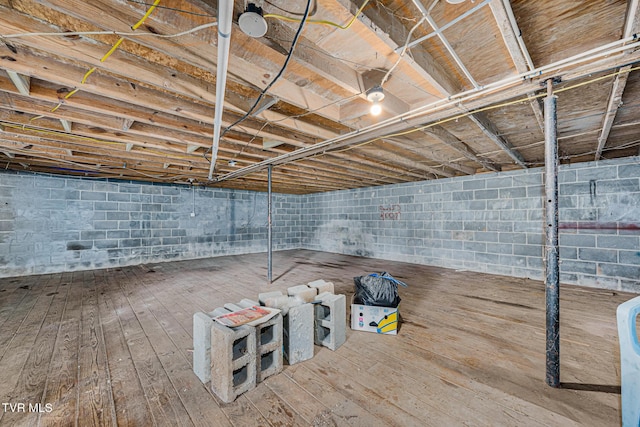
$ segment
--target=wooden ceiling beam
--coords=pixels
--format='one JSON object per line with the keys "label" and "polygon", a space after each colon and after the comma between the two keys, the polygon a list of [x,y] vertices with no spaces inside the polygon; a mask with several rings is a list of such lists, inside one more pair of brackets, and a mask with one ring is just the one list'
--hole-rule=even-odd
{"label": "wooden ceiling beam", "polygon": [[406,138],[408,137],[394,137],[392,138],[385,138],[385,140],[397,146],[414,154],[414,155],[427,158],[443,166],[444,167],[459,171],[466,175],[472,175],[476,173],[476,169],[447,160],[436,154],[430,149],[427,155],[427,149],[426,144],[422,141]]}
{"label": "wooden ceiling beam", "polygon": [[480,156],[465,143],[441,126],[436,125],[420,131],[423,133],[436,139],[457,151],[467,158],[479,164],[487,170],[496,171],[501,171],[501,167],[490,160]]}
{"label": "wooden ceiling beam", "polygon": [[515,163],[525,169],[528,167],[523,157],[515,148],[512,144],[499,134],[499,132],[495,126],[487,117],[484,113],[474,113],[476,114],[471,114],[467,117],[471,120],[482,130],[484,134],[512,158]]}
{"label": "wooden ceiling beam", "polygon": [[[404,45],[409,32],[404,23],[389,11],[383,8],[366,8],[363,12],[364,17],[359,19],[367,22],[371,28],[378,29],[376,35],[388,45],[395,49]],[[443,72],[437,61],[423,48],[418,45],[411,48],[413,59],[423,58],[409,64],[427,74],[429,83],[438,88],[443,98],[456,94],[463,88],[459,83],[454,81],[450,74]],[[524,161],[511,144],[495,132],[495,127],[484,114],[476,118],[470,117],[482,132],[504,150],[515,162],[524,167]],[[388,29],[387,33],[379,31],[380,28]],[[343,2],[348,0],[338,0]],[[403,60],[407,59],[406,55]]]}
{"label": "wooden ceiling beam", "polygon": [[[606,112],[602,122],[601,131],[598,137],[595,158],[596,161],[600,160],[604,149],[607,143],[611,129],[615,120],[619,108],[622,104],[622,97],[624,93],[631,68],[632,66],[628,65],[620,68],[614,80],[610,95],[608,99]],[[628,3],[624,28],[623,29],[623,39],[637,33],[640,29],[640,0],[631,0]]]}
{"label": "wooden ceiling beam", "polygon": [[[518,42],[520,34],[516,34],[516,31],[520,32],[520,29],[513,26],[509,16],[514,13],[506,8],[511,8],[509,1],[499,0],[491,0],[489,5],[502,36],[503,40],[515,66],[517,73],[521,74],[531,70],[527,60],[530,56],[524,41]],[[544,117],[542,105],[539,100],[535,96],[535,92],[527,93],[529,98],[530,104],[540,130],[544,132]]]}
{"label": "wooden ceiling beam", "polygon": [[[230,44],[229,71],[229,78],[235,78],[237,82],[250,82],[261,89],[265,87],[276,74],[284,62],[283,54],[267,47],[255,39],[246,35],[234,24],[232,35],[234,42]],[[180,39],[184,43],[178,43],[172,39],[152,37],[124,37],[134,42],[205,70],[211,70],[216,68],[215,44],[217,39],[214,35],[217,31],[211,29],[193,33]],[[43,2],[48,6],[64,14],[90,23],[96,27],[111,31],[131,32],[131,17],[123,13],[121,4],[108,0],[95,0],[91,2],[75,2],[71,8],[69,0],[50,0]],[[339,120],[339,109],[334,105],[329,105],[333,100],[301,87],[296,81],[290,81],[292,71],[305,72],[292,66],[279,82],[270,89],[269,93],[301,108],[318,111],[319,115],[335,121]],[[127,59],[123,49],[119,49],[105,62],[92,64],[112,72],[120,57],[134,67],[127,70],[117,67],[115,72],[137,80],[159,77],[164,81],[160,85],[172,90],[178,89],[188,81],[182,73],[171,71],[157,75],[137,75],[133,68],[138,65],[138,60],[134,63]],[[175,13],[166,15],[153,13],[144,24],[153,27],[154,31],[163,34],[174,34],[190,29],[177,25],[181,20],[175,20]],[[200,98],[213,102],[215,91],[211,89],[204,93],[196,87],[186,92],[186,96]],[[111,46],[97,46],[98,52],[96,58],[101,58]],[[86,62],[91,62],[90,58],[77,58]],[[83,46],[83,53],[90,47]],[[159,83],[146,82],[155,85]],[[328,81],[326,86],[331,87]]]}

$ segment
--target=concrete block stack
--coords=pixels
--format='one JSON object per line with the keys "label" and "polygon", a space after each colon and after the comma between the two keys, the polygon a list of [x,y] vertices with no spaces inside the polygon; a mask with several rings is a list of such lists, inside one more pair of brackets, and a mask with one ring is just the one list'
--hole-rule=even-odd
{"label": "concrete block stack", "polygon": [[213,322],[211,330],[211,389],[224,403],[229,403],[235,400],[237,396],[255,387],[257,379],[257,367],[256,328],[244,325],[234,328],[227,327],[217,322]]}
{"label": "concrete block stack", "polygon": [[[246,298],[237,303],[227,303],[209,313],[196,313],[193,317],[193,370],[203,383],[210,382],[211,388],[222,401],[229,403],[267,378],[282,371],[284,356],[291,365],[313,358],[314,344],[322,345],[334,350],[344,343],[346,334],[346,303],[344,295],[333,295],[334,283],[318,280],[305,285],[289,287],[286,295],[279,291],[266,292],[258,295],[259,302]],[[282,311],[266,321],[255,325],[251,323],[231,328],[214,321],[214,317],[261,304]]]}
{"label": "concrete block stack", "polygon": [[324,292],[315,298],[316,305],[315,306],[315,344],[327,347],[334,351],[344,343],[346,338],[346,300],[345,295],[336,295],[328,292]]}

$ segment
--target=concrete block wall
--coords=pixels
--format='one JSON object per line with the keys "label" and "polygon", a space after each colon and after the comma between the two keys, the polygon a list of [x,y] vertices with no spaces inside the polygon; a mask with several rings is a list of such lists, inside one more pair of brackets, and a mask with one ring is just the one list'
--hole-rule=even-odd
{"label": "concrete block wall", "polygon": [[[152,262],[267,251],[266,194],[244,191],[68,177],[0,171],[0,277],[97,268]],[[542,279],[543,215],[543,170],[539,168],[412,183],[303,195],[273,194],[274,250],[302,248],[514,276]],[[640,292],[640,157],[560,166],[560,208],[561,282],[604,288]]]}
{"label": "concrete block wall", "polygon": [[[0,172],[0,277],[102,268],[143,263],[257,252],[267,251],[267,194],[245,191],[171,185],[57,176],[44,174],[7,172]],[[300,239],[298,202],[295,196],[273,194],[274,250],[299,246]]]}
{"label": "concrete block wall", "polygon": [[[302,196],[302,248],[513,276],[543,279],[542,255],[544,236],[543,169],[537,168],[413,183],[314,194]],[[604,288],[640,292],[640,157],[561,166],[559,175],[560,191],[559,201],[561,273],[561,282]]]}

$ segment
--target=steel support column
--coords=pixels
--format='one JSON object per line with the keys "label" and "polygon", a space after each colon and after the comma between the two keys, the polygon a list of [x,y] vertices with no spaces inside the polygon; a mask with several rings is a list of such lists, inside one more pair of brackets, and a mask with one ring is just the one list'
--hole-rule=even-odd
{"label": "steel support column", "polygon": [[552,82],[551,78],[547,83],[547,96],[544,102],[545,136],[545,203],[546,207],[545,224],[545,231],[546,239],[544,252],[545,256],[545,263],[546,313],[546,383],[550,386],[556,388],[560,386],[560,334],[559,327],[560,323],[559,294],[559,256],[558,233],[558,158],[556,97],[553,93]]}
{"label": "steel support column", "polygon": [[271,284],[272,282],[272,170],[273,166],[269,164],[268,169],[268,244],[268,283]]}

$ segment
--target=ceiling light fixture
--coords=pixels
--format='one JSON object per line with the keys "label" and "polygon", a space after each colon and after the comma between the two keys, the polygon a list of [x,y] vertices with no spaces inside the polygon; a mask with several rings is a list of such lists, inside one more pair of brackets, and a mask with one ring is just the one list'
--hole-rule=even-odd
{"label": "ceiling light fixture", "polygon": [[248,3],[244,13],[239,16],[238,23],[241,30],[250,37],[259,38],[265,35],[267,31],[267,23],[263,16],[263,12],[262,8],[253,3]]}
{"label": "ceiling light fixture", "polygon": [[372,104],[370,109],[370,113],[375,116],[379,115],[382,111],[382,107],[380,103],[384,98],[385,96],[384,92],[381,86],[377,85],[370,89],[367,93],[367,98]]}

